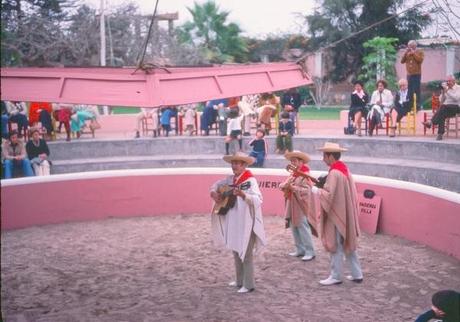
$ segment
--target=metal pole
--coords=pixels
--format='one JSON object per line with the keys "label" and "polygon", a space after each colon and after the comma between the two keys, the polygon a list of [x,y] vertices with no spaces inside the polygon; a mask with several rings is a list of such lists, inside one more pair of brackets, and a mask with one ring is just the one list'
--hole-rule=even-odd
{"label": "metal pole", "polygon": [[[105,27],[105,16],[104,1],[106,0],[101,0],[100,3],[100,65],[102,66],[106,66],[106,46]],[[104,116],[109,114],[108,106],[103,106],[103,112]]]}

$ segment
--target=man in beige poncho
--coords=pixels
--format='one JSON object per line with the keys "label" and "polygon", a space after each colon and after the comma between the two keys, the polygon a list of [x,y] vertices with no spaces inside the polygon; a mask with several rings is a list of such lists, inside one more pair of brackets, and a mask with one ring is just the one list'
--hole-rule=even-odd
{"label": "man in beige poncho", "polygon": [[289,253],[290,256],[301,257],[303,261],[309,261],[315,259],[315,252],[312,237],[312,229],[314,235],[317,236],[316,231],[316,213],[315,202],[313,195],[307,182],[309,179],[301,174],[308,174],[310,170],[307,165],[310,159],[307,154],[297,150],[285,153],[285,158],[291,162],[292,169],[291,174],[284,182],[280,184],[280,189],[284,192],[286,201],[286,217],[287,223],[291,228],[296,249],[294,252]]}
{"label": "man in beige poncho", "polygon": [[213,239],[218,246],[222,246],[233,251],[236,271],[236,281],[231,282],[229,285],[238,287],[238,293],[245,293],[253,291],[255,288],[254,278],[253,255],[254,249],[257,253],[266,243],[261,207],[262,201],[262,196],[256,179],[246,167],[254,163],[255,159],[241,152],[238,152],[234,155],[227,155],[223,157],[224,161],[231,163],[233,174],[225,179],[218,181],[212,185],[210,195],[217,205],[222,204],[222,200],[225,195],[222,187],[234,187],[232,192],[236,199],[234,206],[230,208],[225,215],[221,215],[213,213],[211,219]]}
{"label": "man in beige poncho", "polygon": [[328,278],[319,282],[323,285],[332,285],[342,283],[343,260],[344,254],[351,270],[351,275],[347,276],[348,280],[358,283],[363,282],[363,275],[357,255],[356,251],[359,232],[358,213],[358,207],[356,187],[352,176],[344,162],[340,161],[341,153],[348,150],[341,147],[337,143],[326,142],[324,146],[318,149],[323,152],[323,160],[330,168],[325,184],[323,188],[317,188],[310,183],[312,192],[318,194],[321,206],[320,223],[320,234],[322,242],[326,250],[331,253],[331,271]]}

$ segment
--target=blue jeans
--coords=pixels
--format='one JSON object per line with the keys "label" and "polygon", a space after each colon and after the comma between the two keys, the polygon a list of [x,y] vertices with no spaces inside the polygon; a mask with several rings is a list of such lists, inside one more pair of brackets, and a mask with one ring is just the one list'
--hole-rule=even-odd
{"label": "blue jeans", "polygon": [[419,109],[421,105],[422,101],[421,100],[421,89],[420,91],[421,83],[421,75],[419,74],[417,75],[409,75],[407,76],[408,86],[408,95],[411,100],[412,100],[414,92],[416,95],[416,103],[417,109]]}
{"label": "blue jeans", "polygon": [[303,216],[301,220],[300,225],[297,227],[291,224],[291,228],[296,248],[296,253],[309,256],[315,256],[314,246],[311,233],[311,229],[305,216]]}
{"label": "blue jeans", "polygon": [[355,279],[359,279],[363,278],[363,275],[358,257],[356,251],[353,251],[348,254],[345,253],[343,247],[344,239],[336,228],[336,239],[337,251],[330,254],[331,261],[330,264],[331,269],[330,276],[337,280],[342,280],[343,268],[343,258],[345,257],[351,271],[351,276]]}
{"label": "blue jeans", "polygon": [[263,151],[251,151],[250,154],[250,156],[256,158],[256,162],[252,165],[255,167],[263,167],[264,160],[265,158],[265,152]]}
{"label": "blue jeans", "polygon": [[21,166],[22,170],[24,176],[28,177],[29,176],[34,176],[34,173],[31,166],[30,160],[26,158],[26,159],[21,160],[17,161],[17,163],[12,160],[4,160],[3,167],[4,165],[4,175],[5,179],[13,178],[12,177],[13,169],[15,165],[15,163]]}

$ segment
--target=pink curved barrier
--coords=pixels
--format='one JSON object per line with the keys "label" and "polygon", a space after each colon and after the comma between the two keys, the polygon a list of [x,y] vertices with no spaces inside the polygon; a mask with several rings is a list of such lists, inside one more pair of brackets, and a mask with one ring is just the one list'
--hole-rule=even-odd
{"label": "pink curved barrier", "polygon": [[[151,216],[169,214],[182,214],[205,213],[210,211],[211,203],[209,196],[209,188],[212,183],[229,173],[229,169],[217,168],[186,168],[178,169],[124,170],[57,175],[53,176],[2,180],[1,199],[1,230],[24,228],[30,226],[80,221],[96,220],[113,217]],[[382,198],[378,228],[379,233],[395,235],[424,244],[460,259],[460,194],[431,187],[394,180],[360,176],[355,176],[358,186],[358,190],[371,189]],[[254,171],[264,196],[263,211],[264,215],[284,215],[284,202],[282,194],[277,187],[287,174],[284,170],[264,169],[256,169]]]}

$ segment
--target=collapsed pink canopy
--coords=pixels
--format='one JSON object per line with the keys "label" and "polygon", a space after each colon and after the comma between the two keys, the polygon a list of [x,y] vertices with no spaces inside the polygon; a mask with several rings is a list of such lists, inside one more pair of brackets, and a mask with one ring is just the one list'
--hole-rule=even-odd
{"label": "collapsed pink canopy", "polygon": [[186,67],[158,68],[152,69],[147,72],[133,68],[1,68],[1,99],[16,101],[38,101],[60,103],[87,104],[146,107],[153,107],[201,102],[213,99],[223,98],[274,91],[311,84],[311,79],[299,64],[292,63],[270,63],[266,64],[230,65],[221,65],[209,67]]}

